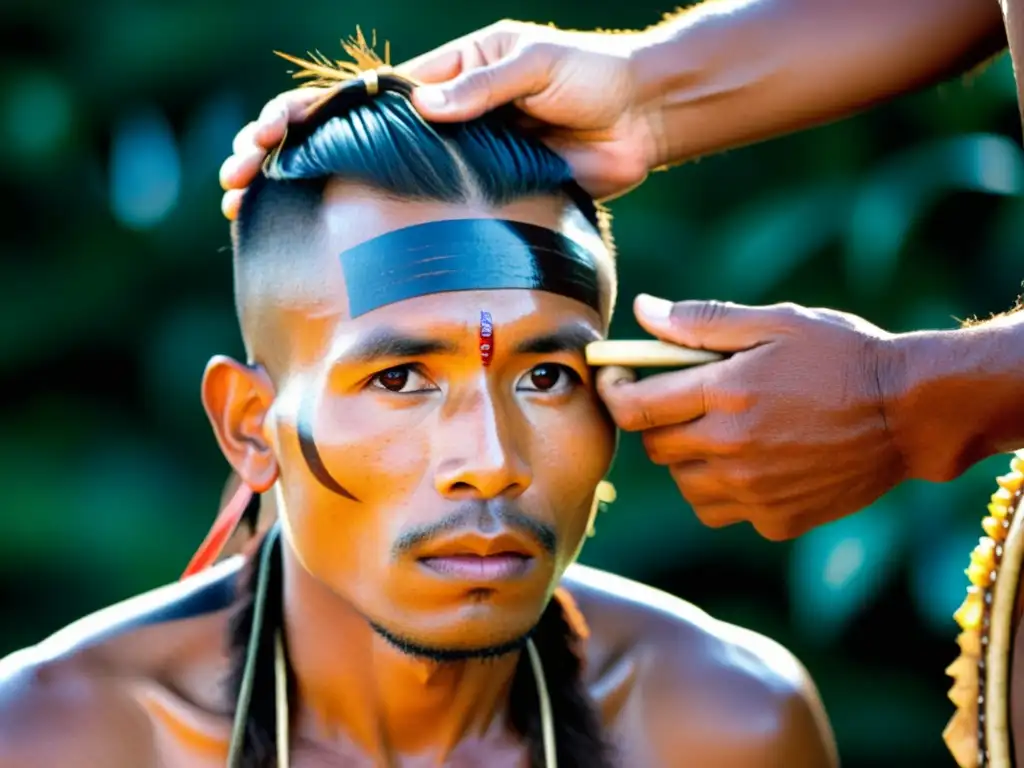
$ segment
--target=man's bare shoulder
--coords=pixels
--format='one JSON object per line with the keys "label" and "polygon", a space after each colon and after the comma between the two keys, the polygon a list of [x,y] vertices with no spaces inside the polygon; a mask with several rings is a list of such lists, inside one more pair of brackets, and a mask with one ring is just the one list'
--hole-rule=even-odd
{"label": "man's bare shoulder", "polygon": [[695,752],[708,755],[708,763],[725,768],[757,768],[784,764],[788,768],[828,768],[837,764],[833,736],[816,689],[805,668],[792,653],[768,637],[716,619],[692,604],[649,586],[596,569],[577,565],[568,570],[563,583],[577,602],[590,627],[596,666],[606,668],[629,662],[651,741],[665,757],[664,765],[674,765],[672,755],[688,754],[691,766]]}
{"label": "man's bare shoulder", "polygon": [[59,658],[46,658],[37,647],[15,653],[0,661],[0,768],[48,768],[59,765],[103,766],[107,768],[146,768],[153,763],[154,748],[151,728],[146,714],[117,681],[107,676],[104,670],[91,668],[86,658],[74,654]]}
{"label": "man's bare shoulder", "polygon": [[[233,558],[187,580],[168,584],[132,597],[107,607],[76,621],[40,643],[49,655],[63,655],[71,651],[112,647],[124,655],[128,638],[158,632],[165,636],[168,626],[218,612],[228,608],[234,599],[236,579],[241,563],[241,558]],[[162,648],[149,647],[148,651],[156,653],[167,649],[167,643],[162,643]],[[134,658],[134,654],[128,653],[128,658]]]}
{"label": "man's bare shoulder", "polygon": [[205,633],[195,620],[227,607],[234,589],[229,567],[222,567],[187,582],[162,587],[101,610],[74,623],[37,644],[0,659],[0,768],[50,768],[57,765],[103,766],[107,768],[145,768],[155,762],[152,725],[149,716],[133,694],[133,686],[151,677],[155,680],[173,666],[172,659],[196,647]]}

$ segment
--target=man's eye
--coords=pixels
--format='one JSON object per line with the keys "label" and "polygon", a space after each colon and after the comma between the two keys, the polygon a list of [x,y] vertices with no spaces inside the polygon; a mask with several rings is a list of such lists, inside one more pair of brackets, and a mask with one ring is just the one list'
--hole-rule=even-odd
{"label": "man's eye", "polygon": [[581,378],[576,371],[565,365],[550,363],[544,363],[533,368],[522,377],[517,385],[517,390],[550,393],[560,393],[581,383]]}
{"label": "man's eye", "polygon": [[390,392],[406,394],[434,389],[430,381],[412,366],[398,366],[381,372],[373,376],[370,381],[372,387],[384,389]]}

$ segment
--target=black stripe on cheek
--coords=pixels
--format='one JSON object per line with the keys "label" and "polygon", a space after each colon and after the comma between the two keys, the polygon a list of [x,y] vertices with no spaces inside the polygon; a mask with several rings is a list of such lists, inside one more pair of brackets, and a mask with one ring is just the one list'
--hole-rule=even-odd
{"label": "black stripe on cheek", "polygon": [[309,390],[303,396],[299,407],[297,430],[300,450],[311,473],[327,489],[347,499],[358,502],[358,499],[335,480],[325,466],[318,451],[313,434],[312,419],[315,402]]}

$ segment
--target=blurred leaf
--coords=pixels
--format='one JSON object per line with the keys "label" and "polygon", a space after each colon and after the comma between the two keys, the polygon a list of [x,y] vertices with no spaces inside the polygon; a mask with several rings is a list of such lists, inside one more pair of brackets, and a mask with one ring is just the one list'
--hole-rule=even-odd
{"label": "blurred leaf", "polygon": [[793,271],[811,258],[838,234],[844,222],[850,190],[842,183],[825,182],[794,189],[778,190],[736,211],[730,212],[714,225],[702,250],[707,257],[705,263],[714,276],[714,282],[724,287],[726,297],[733,301],[753,303],[771,291]]}
{"label": "blurred leaf", "polygon": [[66,84],[53,72],[41,70],[16,71],[4,78],[6,89],[0,105],[0,151],[6,164],[37,166],[55,157],[68,141],[72,129],[74,117],[70,94]]}
{"label": "blurred leaf", "polygon": [[618,499],[597,517],[595,537],[586,542],[580,559],[582,563],[638,578],[671,565],[675,560],[696,555],[709,537],[709,531],[702,528],[679,493],[667,470],[648,462],[638,441],[628,434],[622,442],[610,478],[618,492]]}
{"label": "blurred leaf", "polygon": [[931,142],[907,150],[888,160],[869,176],[856,196],[846,235],[847,271],[851,286],[865,295],[880,291],[892,278],[900,251],[912,227],[922,218],[929,207],[949,191],[972,191],[1000,195],[1019,195],[1024,181],[1024,153],[1017,144],[1002,136],[976,134]]}
{"label": "blurred leaf", "polygon": [[995,95],[1002,104],[1016,110],[1018,106],[1017,101],[1018,97],[1016,80],[1014,75],[1012,59],[1006,50],[995,60],[974,76],[971,86],[976,85]]}
{"label": "blurred leaf", "polygon": [[143,360],[147,397],[151,409],[162,421],[174,425],[188,424],[200,426],[206,432],[209,428],[202,414],[200,402],[200,386],[206,364],[213,355],[233,353],[238,345],[238,335],[236,316],[223,305],[204,305],[180,304],[173,307],[153,331]]}
{"label": "blurred leaf", "polygon": [[1005,285],[1007,298],[1003,306],[992,306],[991,311],[999,311],[1011,305],[1014,298],[1020,294],[1024,277],[1024,268],[1021,240],[1024,218],[1024,198],[1018,197],[1008,201],[996,211],[993,223],[989,228],[986,246],[984,270],[996,291]]}
{"label": "blurred leaf", "polygon": [[819,643],[832,642],[846,627],[879,593],[893,574],[903,547],[903,531],[899,514],[886,499],[882,499],[864,511],[813,530],[796,540],[792,550],[789,571],[791,606],[795,623],[807,637]]}
{"label": "blurred leaf", "polygon": [[[72,349],[83,339],[95,340],[100,330],[112,326],[120,331],[125,327],[122,322],[132,306],[134,284],[147,265],[131,257],[131,250],[109,232],[93,230],[81,238],[82,253],[69,255],[56,269],[51,265],[37,263],[27,255],[18,255],[16,264],[13,253],[8,252],[9,261],[0,264],[0,286],[6,289],[0,307],[0,372],[39,364],[49,357]],[[97,269],[95,252],[105,253],[103,268]],[[129,264],[120,270],[117,260],[127,256]]]}
{"label": "blurred leaf", "polygon": [[981,528],[979,516],[977,523],[957,523],[952,529],[939,529],[926,546],[916,546],[911,553],[910,568],[910,589],[916,613],[936,632],[949,636],[955,635],[957,628],[951,617],[965,597],[968,581],[964,571],[969,563],[970,553],[984,534]]}
{"label": "blurred leaf", "polygon": [[917,766],[932,768],[956,768],[941,739],[941,731],[954,709],[943,694],[946,683],[940,668],[933,677],[938,685],[908,669],[908,664],[914,657],[914,650],[899,644],[899,630],[889,627],[892,653],[887,659],[873,659],[871,665],[849,662],[838,666],[821,685],[823,698],[834,727],[844,766],[853,764],[867,766]]}
{"label": "blurred leaf", "polygon": [[179,198],[181,169],[176,141],[170,126],[162,114],[154,108],[144,108],[130,113],[123,117],[115,127],[111,155],[111,207],[116,220],[129,229],[148,229],[162,221],[175,206]]}
{"label": "blurred leaf", "polygon": [[232,140],[237,132],[248,120],[241,95],[234,91],[225,91],[214,94],[201,103],[190,116],[181,141],[182,164],[185,171],[184,184],[189,187],[204,186],[217,182],[219,167],[232,152]]}

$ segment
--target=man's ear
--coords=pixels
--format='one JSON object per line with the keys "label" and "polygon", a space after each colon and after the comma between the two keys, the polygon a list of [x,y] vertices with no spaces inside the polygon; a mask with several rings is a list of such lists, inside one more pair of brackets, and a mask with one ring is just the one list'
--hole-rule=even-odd
{"label": "man's ear", "polygon": [[201,386],[202,401],[222,452],[235,471],[254,492],[263,493],[273,485],[278,475],[278,466],[264,429],[265,418],[274,400],[274,387],[263,368],[247,366],[225,356],[215,356],[207,364]]}

